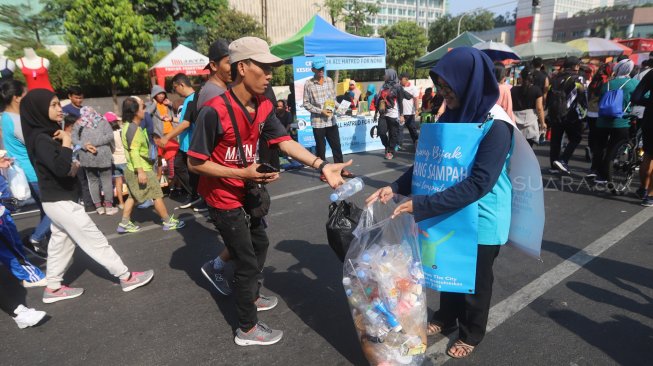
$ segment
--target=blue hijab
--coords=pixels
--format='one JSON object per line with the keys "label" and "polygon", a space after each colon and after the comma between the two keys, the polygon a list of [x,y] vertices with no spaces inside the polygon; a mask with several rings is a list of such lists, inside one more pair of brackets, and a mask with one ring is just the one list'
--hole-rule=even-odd
{"label": "blue hijab", "polygon": [[484,122],[490,110],[496,103],[499,97],[498,85],[494,75],[494,66],[490,58],[484,53],[472,47],[460,47],[450,50],[430,71],[431,78],[435,84],[438,76],[450,86],[458,98],[460,105],[455,111],[448,108],[439,119],[444,122]]}

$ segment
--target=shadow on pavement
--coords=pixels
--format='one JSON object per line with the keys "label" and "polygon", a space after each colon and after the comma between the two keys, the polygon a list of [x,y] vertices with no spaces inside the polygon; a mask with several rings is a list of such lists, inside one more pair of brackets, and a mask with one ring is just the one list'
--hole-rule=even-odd
{"label": "shadow on pavement", "polygon": [[[226,297],[218,293],[217,291],[204,276],[201,271],[202,265],[208,261],[215,258],[221,252],[224,247],[216,230],[210,229],[202,225],[195,220],[189,220],[186,227],[177,232],[182,235],[185,245],[173,252],[169,264],[171,268],[184,271],[193,282],[210,293],[220,312],[234,332],[238,325],[238,319],[235,304],[235,296]],[[197,220],[206,220],[201,218]],[[233,268],[229,267],[228,270]]]}
{"label": "shadow on pavement", "polygon": [[[366,365],[367,363],[361,351],[342,286],[342,265],[338,261],[335,255],[326,244],[314,244],[300,240],[283,240],[276,245],[275,249],[292,254],[297,259],[297,263],[289,267],[287,272],[270,272],[268,268],[264,269],[265,287],[278,294],[306,325],[327,341],[331,346],[351,363],[357,365]],[[298,333],[305,333],[309,329],[305,330]]]}

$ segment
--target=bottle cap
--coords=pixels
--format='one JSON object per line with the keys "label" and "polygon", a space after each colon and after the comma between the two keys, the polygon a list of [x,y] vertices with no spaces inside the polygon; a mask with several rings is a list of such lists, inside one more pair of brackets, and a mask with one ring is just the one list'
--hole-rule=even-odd
{"label": "bottle cap", "polygon": [[333,202],[335,202],[339,199],[339,195],[336,193],[332,193],[330,196],[330,200]]}

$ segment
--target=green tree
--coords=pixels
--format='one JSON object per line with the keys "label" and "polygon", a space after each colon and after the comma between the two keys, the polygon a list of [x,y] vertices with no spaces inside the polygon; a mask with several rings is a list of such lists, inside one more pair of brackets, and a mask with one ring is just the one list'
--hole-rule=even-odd
{"label": "green tree", "polygon": [[428,50],[430,51],[437,48],[451,40],[457,36],[458,24],[461,16],[463,17],[460,28],[460,32],[469,31],[482,31],[492,29],[494,25],[493,13],[485,10],[481,10],[471,13],[466,13],[453,17],[448,14],[439,18],[429,26],[428,36],[429,40]]}
{"label": "green tree", "polygon": [[387,47],[387,62],[399,72],[409,72],[413,70],[414,60],[425,53],[428,40],[422,27],[411,21],[401,21],[390,26],[382,27],[379,32],[381,37],[386,39]]}
{"label": "green tree", "polygon": [[607,17],[603,17],[595,27],[596,37],[602,37],[606,39],[610,39],[612,34],[618,28],[618,24],[613,18]]}
{"label": "green tree", "polygon": [[143,16],[135,14],[128,0],[96,0],[92,2],[84,0],[75,0],[74,5],[66,14],[65,29],[65,39],[69,46],[70,58],[75,60],[81,70],[94,76],[95,80],[103,85],[109,85],[114,104],[114,110],[118,111],[117,93],[119,88],[126,88],[147,71],[152,51],[152,37],[145,29]]}
{"label": "green tree", "polygon": [[42,45],[41,39],[43,35],[42,32],[45,27],[46,22],[40,13],[34,12],[31,6],[26,3],[21,5],[0,5],[0,22],[9,26],[12,31],[3,31],[0,35],[0,42],[18,47],[28,47],[37,48]]}
{"label": "green tree", "polygon": [[349,0],[346,5],[346,10],[344,19],[346,26],[346,31],[353,34],[361,36],[371,36],[374,32],[373,27],[367,24],[367,19],[372,16],[376,15],[380,9],[377,3],[366,3],[356,0]]}
{"label": "green tree", "polygon": [[136,0],[134,3],[134,8],[136,12],[144,16],[146,28],[149,33],[158,35],[169,38],[173,50],[179,43],[180,32],[176,22],[180,20],[185,20],[189,22],[193,22],[203,26],[215,25],[218,20],[217,18],[227,12],[228,8],[228,0]]}
{"label": "green tree", "polygon": [[198,52],[206,54],[211,43],[220,38],[232,41],[239,38],[247,36],[253,36],[261,38],[269,42],[265,34],[265,30],[260,22],[254,18],[232,8],[230,11],[222,11],[213,22],[206,26],[206,31],[205,35],[197,45]]}
{"label": "green tree", "polygon": [[324,6],[328,8],[329,15],[330,17],[331,23],[334,27],[340,21],[344,19],[344,13],[346,6],[346,0],[325,0]]}

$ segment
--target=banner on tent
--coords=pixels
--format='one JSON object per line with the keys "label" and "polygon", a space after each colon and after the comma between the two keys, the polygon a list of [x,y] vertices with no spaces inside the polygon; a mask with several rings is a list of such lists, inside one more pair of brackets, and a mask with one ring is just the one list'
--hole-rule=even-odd
{"label": "banner on tent", "polygon": [[[377,131],[377,124],[371,116],[341,116],[337,118],[338,122],[341,145],[343,154],[366,151],[384,149]],[[303,146],[309,148],[315,146],[315,142],[311,125],[310,116],[310,112],[303,108],[303,101],[304,87],[307,81],[314,76],[311,70],[313,57],[307,56],[293,57],[293,67],[296,108],[296,113],[298,128],[298,142]],[[327,145],[326,156],[332,156],[331,147]],[[327,57],[327,70],[332,69]],[[380,57],[367,57],[362,59],[374,59]],[[385,57],[381,57],[385,63]]]}
{"label": "banner on tent", "polygon": [[369,56],[367,57],[326,57],[327,69],[330,70],[343,70],[366,69],[381,69],[386,67],[386,56]]}
{"label": "banner on tent", "polygon": [[[374,120],[372,116],[343,116],[338,118],[338,124],[342,153],[345,154],[383,149],[384,147],[378,135],[378,123]],[[315,142],[309,116],[308,122],[302,120],[298,120],[298,142],[305,147],[311,147],[315,146]],[[326,156],[332,156],[331,147],[327,144]]]}

